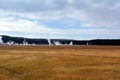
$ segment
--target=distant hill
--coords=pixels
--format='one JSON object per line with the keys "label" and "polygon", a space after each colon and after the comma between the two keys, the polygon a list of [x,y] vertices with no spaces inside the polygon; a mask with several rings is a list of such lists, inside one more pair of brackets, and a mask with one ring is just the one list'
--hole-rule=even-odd
{"label": "distant hill", "polygon": [[39,38],[41,39],[35,38],[31,38],[17,37],[13,37],[5,35],[0,35],[0,44],[3,45],[120,45],[120,39],[101,39],[87,40],[79,40],[65,39],[47,39]]}

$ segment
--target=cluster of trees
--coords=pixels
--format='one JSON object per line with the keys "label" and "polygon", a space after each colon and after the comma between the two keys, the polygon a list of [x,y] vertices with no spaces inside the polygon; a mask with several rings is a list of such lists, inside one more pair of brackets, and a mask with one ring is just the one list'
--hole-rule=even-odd
{"label": "cluster of trees", "polygon": [[75,40],[62,39],[51,39],[50,42],[51,40],[51,45],[73,45],[73,41]]}
{"label": "cluster of trees", "polygon": [[10,45],[14,44],[15,45],[48,45],[49,44],[47,39],[33,39],[27,38],[17,37],[3,36],[2,36],[1,40],[2,38],[2,43],[5,43]]}
{"label": "cluster of trees", "polygon": [[91,40],[90,43],[92,45],[120,45],[120,39],[106,39],[100,40],[102,39],[97,39],[95,40]]}
{"label": "cluster of trees", "polygon": [[120,39],[103,39],[89,40],[75,40],[61,39],[34,39],[19,37],[13,37],[2,35],[0,37],[0,42],[1,44],[16,45],[120,45]]}

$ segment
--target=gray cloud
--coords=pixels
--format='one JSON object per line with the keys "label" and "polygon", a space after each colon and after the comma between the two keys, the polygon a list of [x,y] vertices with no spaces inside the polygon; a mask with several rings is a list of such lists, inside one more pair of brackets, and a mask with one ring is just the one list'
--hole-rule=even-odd
{"label": "gray cloud", "polygon": [[25,1],[19,0],[11,0],[13,1],[5,0],[0,0],[0,9],[12,11],[23,13],[25,16],[27,12],[27,15],[34,17],[34,18],[37,17],[40,19],[60,19],[65,17],[69,17],[74,19],[78,19],[84,24],[82,25],[88,26],[92,26],[96,27],[97,26],[112,27],[120,25],[120,1],[118,0],[98,0],[100,1],[92,0],[43,0],[23,0]]}
{"label": "gray cloud", "polygon": [[13,1],[6,0],[2,1],[4,0],[0,0],[1,4],[0,2],[0,8],[7,10],[14,10],[20,12],[31,12],[36,11],[34,12],[43,11],[52,10],[65,9],[63,8],[67,7],[68,1],[66,0],[43,0],[45,1],[41,0],[23,0],[25,1],[19,0],[20,1],[16,0],[11,0]]}
{"label": "gray cloud", "polygon": [[[110,32],[111,34],[116,33],[113,35],[119,34],[120,30],[119,26],[120,24],[120,0],[23,0],[0,0],[0,18],[4,20],[4,19],[14,20],[14,21],[19,20],[23,20],[33,21],[31,22],[39,21],[43,20],[47,22],[48,21],[63,20],[64,18],[68,18],[74,21],[74,20],[78,20],[79,23],[80,21],[80,25],[78,26],[87,27],[92,27],[93,31],[96,30],[93,28],[97,28],[98,30],[96,31],[100,32],[104,31],[104,28],[106,33],[108,29],[108,33]],[[81,28],[76,27],[73,29],[77,29],[80,30]],[[86,31],[84,29],[84,33],[85,32],[88,30],[86,27]],[[49,26],[45,26],[48,27],[49,29]],[[40,23],[42,22],[37,22]],[[96,33],[98,32],[93,32]],[[68,24],[70,24],[69,22]],[[5,20],[6,21],[8,20]]]}

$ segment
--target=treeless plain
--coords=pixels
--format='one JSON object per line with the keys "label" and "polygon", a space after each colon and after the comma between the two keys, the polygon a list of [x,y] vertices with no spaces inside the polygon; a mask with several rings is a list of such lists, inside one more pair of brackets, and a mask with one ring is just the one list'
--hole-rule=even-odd
{"label": "treeless plain", "polygon": [[120,46],[9,46],[5,45],[7,46],[0,46],[0,80],[120,80]]}

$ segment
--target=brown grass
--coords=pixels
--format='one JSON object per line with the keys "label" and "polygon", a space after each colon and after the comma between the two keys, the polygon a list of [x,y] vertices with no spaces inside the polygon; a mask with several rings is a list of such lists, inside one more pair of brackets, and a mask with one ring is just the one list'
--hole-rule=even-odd
{"label": "brown grass", "polygon": [[120,46],[76,46],[0,46],[0,80],[120,80]]}

